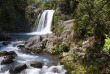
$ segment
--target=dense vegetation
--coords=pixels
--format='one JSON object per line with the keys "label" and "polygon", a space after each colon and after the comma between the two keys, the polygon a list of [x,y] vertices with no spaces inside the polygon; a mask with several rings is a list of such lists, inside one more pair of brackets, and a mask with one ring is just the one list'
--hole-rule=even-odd
{"label": "dense vegetation", "polygon": [[28,29],[29,28],[25,26],[27,25],[28,25],[27,21],[25,19],[25,8],[28,4],[27,5],[27,0],[0,0],[0,29],[1,31],[10,32],[14,32],[25,31],[24,28],[25,27]]}
{"label": "dense vegetation", "polygon": [[[74,37],[72,42],[70,43],[64,44],[60,47],[61,42],[58,42],[56,46],[56,49],[57,53],[68,52],[70,49],[71,43],[73,42],[78,45],[81,46],[82,42],[87,40],[93,36],[95,41],[92,47],[86,49],[89,49],[85,51],[83,51],[86,55],[89,53],[93,54],[92,55],[89,61],[88,61],[84,59],[83,60],[79,58],[80,57],[76,54],[78,51],[73,52],[74,62],[73,64],[73,62],[67,65],[69,68],[73,69],[75,63],[77,63],[77,66],[82,68],[84,67],[88,70],[87,73],[93,73],[95,72],[100,73],[104,73],[102,70],[106,71],[106,73],[109,72],[110,72],[110,70],[104,68],[108,66],[108,62],[106,61],[105,60],[106,64],[102,64],[105,62],[95,62],[95,60],[96,58],[101,56],[101,54],[106,54],[108,57],[110,54],[110,1],[108,0],[53,0],[49,1],[45,0],[44,1],[38,0],[14,0],[8,1],[10,0],[3,0],[5,1],[0,1],[0,30],[6,31],[4,30],[12,31],[16,31],[14,30],[17,26],[19,28],[23,26],[24,25],[20,25],[21,23],[19,22],[25,19],[21,19],[23,14],[24,18],[25,16],[25,10],[24,12],[25,7],[29,5],[30,6],[43,9],[56,9],[53,22],[54,25],[52,27],[53,32],[56,32],[57,30],[56,28],[59,26],[58,21],[60,20],[67,21],[65,20],[76,19],[73,21],[74,23],[72,30],[74,30]],[[59,34],[61,34],[64,27],[65,26],[60,26],[59,29],[60,29]],[[71,73],[73,74],[76,73],[75,68]],[[80,68],[77,68],[77,72],[78,70]],[[84,63],[81,62],[83,61]]]}

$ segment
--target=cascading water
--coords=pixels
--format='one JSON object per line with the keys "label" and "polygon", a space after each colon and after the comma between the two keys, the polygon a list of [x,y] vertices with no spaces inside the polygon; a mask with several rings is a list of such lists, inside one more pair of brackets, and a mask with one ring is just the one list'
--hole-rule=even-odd
{"label": "cascading water", "polygon": [[34,26],[32,29],[33,32],[37,30],[35,29],[38,28],[39,21],[41,14],[39,14],[36,19]]}
{"label": "cascading water", "polygon": [[34,34],[39,35],[51,34],[52,33],[51,28],[52,23],[53,19],[53,17],[55,10],[45,10],[42,14],[37,28],[36,32],[28,33],[29,34],[36,35]]}
{"label": "cascading water", "polygon": [[[14,62],[10,64],[2,65],[1,62],[6,58],[5,56],[1,57],[0,58],[0,74],[10,74],[9,71],[12,67],[13,68],[18,65],[22,64],[26,64],[27,66],[27,68],[19,73],[13,73],[16,74],[65,74],[66,70],[64,69],[63,65],[60,65],[58,60],[55,59],[48,55],[49,54],[44,53],[40,54],[26,53],[26,51],[24,51],[24,50],[17,47],[17,46],[22,45],[24,45],[24,41],[17,41],[11,42],[11,44],[6,45],[8,46],[4,46],[2,43],[4,42],[0,41],[0,52],[3,51],[8,51],[6,52],[13,51],[18,55],[13,59]],[[39,62],[43,63],[43,64],[42,68],[35,68],[30,65],[31,62]],[[55,71],[54,73],[54,69],[56,70],[57,69],[56,73]]]}

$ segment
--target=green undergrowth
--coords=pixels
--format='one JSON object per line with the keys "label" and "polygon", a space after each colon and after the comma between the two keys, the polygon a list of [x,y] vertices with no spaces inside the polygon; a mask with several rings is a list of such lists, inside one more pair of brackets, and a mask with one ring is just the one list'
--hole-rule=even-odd
{"label": "green undergrowth", "polygon": [[110,37],[106,38],[108,39],[105,39],[105,46],[104,44],[103,52],[109,54],[110,56]]}
{"label": "green undergrowth", "polygon": [[56,45],[56,49],[55,47],[56,52],[54,53],[59,54],[63,52],[67,52],[71,49],[70,48],[71,43],[70,42],[66,44],[62,44],[62,41],[58,42]]}
{"label": "green undergrowth", "polygon": [[[110,68],[109,66],[110,63],[107,63],[103,65],[103,63],[102,64],[101,63],[96,63],[97,62],[89,61],[89,62],[82,62],[81,64],[80,62],[69,61],[65,60],[65,63],[63,63],[67,69],[70,69],[70,71],[67,74],[101,74],[104,73],[107,74],[110,73],[109,67]],[[92,62],[92,63],[91,62]]]}

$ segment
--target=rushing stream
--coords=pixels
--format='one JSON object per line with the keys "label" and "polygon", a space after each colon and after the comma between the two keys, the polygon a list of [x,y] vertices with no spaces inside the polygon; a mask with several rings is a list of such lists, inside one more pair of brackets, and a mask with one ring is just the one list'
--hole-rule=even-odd
{"label": "rushing stream", "polygon": [[[15,58],[13,63],[11,64],[4,65],[0,65],[0,74],[11,74],[9,73],[9,69],[10,69],[17,65],[21,64],[25,64],[29,67],[20,73],[19,74],[65,74],[66,70],[62,68],[64,67],[63,66],[59,64],[59,60],[57,59],[55,59],[51,56],[45,53],[38,54],[28,53],[24,52],[23,49],[18,48],[17,46],[22,44],[23,46],[24,42],[22,41],[13,41],[15,42],[11,42],[11,44],[9,44],[6,46],[2,45],[2,42],[0,42],[0,51],[9,51],[7,52],[11,51],[15,51],[17,55],[17,57]],[[31,61],[32,62],[39,62],[43,63],[43,67],[41,68],[35,68],[30,66]],[[58,70],[57,73],[54,73],[53,70],[53,69],[57,69]],[[4,58],[5,57],[0,57],[0,64],[1,62]]]}

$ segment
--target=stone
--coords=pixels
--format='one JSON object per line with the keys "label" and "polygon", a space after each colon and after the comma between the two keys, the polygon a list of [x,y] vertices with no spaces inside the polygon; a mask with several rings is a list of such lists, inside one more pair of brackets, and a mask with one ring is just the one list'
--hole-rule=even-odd
{"label": "stone", "polygon": [[52,72],[57,73],[58,73],[58,69],[56,68],[54,68],[53,67]]}
{"label": "stone", "polygon": [[25,44],[25,48],[26,50],[35,51],[37,53],[43,52],[42,51],[45,47],[45,45],[47,41],[48,40],[44,40],[43,37],[39,36],[37,36],[30,38]]}
{"label": "stone", "polygon": [[17,55],[14,51],[10,51],[9,53],[8,51],[9,55],[17,56]]}
{"label": "stone", "polygon": [[15,59],[16,58],[12,55],[9,55],[4,57],[5,58]]}
{"label": "stone", "polygon": [[16,47],[22,48],[25,46],[23,45],[19,45]]}
{"label": "stone", "polygon": [[14,62],[13,59],[15,57],[9,56],[5,58],[4,59],[1,63],[1,65],[8,64],[10,64]]}
{"label": "stone", "polygon": [[10,52],[5,51],[1,51],[3,52],[0,52],[0,57],[5,56],[11,56],[9,55],[13,56],[17,56],[17,54],[13,51],[8,51]]}
{"label": "stone", "polygon": [[28,67],[27,66],[26,64],[21,64],[19,65],[18,65],[13,68],[9,70],[10,74],[14,74],[19,73]]}
{"label": "stone", "polygon": [[0,57],[8,55],[8,52],[7,51],[4,51],[0,52]]}
{"label": "stone", "polygon": [[31,66],[35,68],[42,68],[43,64],[39,62],[34,62],[30,63],[30,67]]}

